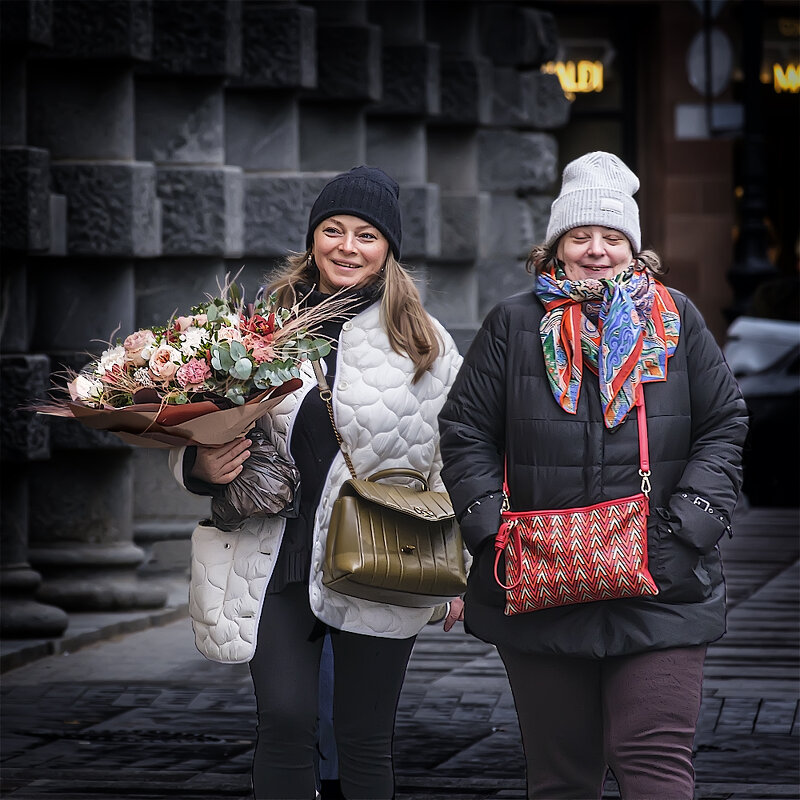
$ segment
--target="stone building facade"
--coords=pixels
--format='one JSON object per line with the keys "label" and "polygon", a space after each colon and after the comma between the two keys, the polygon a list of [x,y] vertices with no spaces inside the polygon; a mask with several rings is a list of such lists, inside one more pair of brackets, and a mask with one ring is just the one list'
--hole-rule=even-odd
{"label": "stone building facade", "polygon": [[208,501],[183,494],[168,475],[163,451],[129,448],[114,436],[27,411],[25,405],[45,395],[53,373],[82,364],[114,335],[157,323],[199,301],[230,273],[237,273],[249,294],[287,251],[303,249],[309,204],[330,176],[362,162],[383,167],[400,182],[404,227],[403,260],[417,275],[426,305],[465,347],[493,302],[530,283],[522,265],[531,243],[542,238],[560,172],[556,131],[567,123],[571,110],[556,77],[539,70],[556,52],[558,35],[553,15],[534,4],[437,0],[376,0],[280,2],[249,0],[6,0],[0,4],[2,47],[2,106],[1,155],[2,337],[0,341],[2,509],[2,627],[4,638],[55,636],[64,631],[70,611],[160,607],[165,594],[142,574],[186,567],[187,539]]}

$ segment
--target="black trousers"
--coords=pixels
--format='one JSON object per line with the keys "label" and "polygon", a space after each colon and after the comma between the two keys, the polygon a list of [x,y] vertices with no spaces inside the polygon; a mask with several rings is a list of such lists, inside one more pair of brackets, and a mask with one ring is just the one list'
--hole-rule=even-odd
{"label": "black trousers", "polygon": [[[326,627],[312,613],[308,599],[308,586],[294,582],[279,593],[266,595],[259,624],[256,652],[250,664],[259,714],[253,771],[255,800],[314,800],[316,781],[315,768],[318,739],[319,668]],[[397,704],[415,637],[399,640],[355,634],[331,629],[334,669],[333,716],[342,791],[348,800],[389,800],[394,796],[392,741]]]}

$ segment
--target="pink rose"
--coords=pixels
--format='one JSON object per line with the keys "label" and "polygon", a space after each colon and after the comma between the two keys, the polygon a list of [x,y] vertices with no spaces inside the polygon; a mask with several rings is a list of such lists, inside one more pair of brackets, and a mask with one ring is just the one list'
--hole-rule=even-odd
{"label": "pink rose", "polygon": [[253,359],[258,363],[273,361],[276,357],[273,347],[258,335],[248,334],[243,338],[242,342],[245,347],[252,352]]}
{"label": "pink rose", "polygon": [[180,386],[185,389],[190,387],[202,385],[206,379],[211,376],[211,371],[207,364],[204,360],[193,358],[181,366],[176,373],[176,379]]}
{"label": "pink rose", "polygon": [[175,329],[179,332],[182,332],[192,325],[193,317],[189,316],[180,316],[175,319],[174,324]]}
{"label": "pink rose", "polygon": [[206,314],[199,314],[194,316],[194,325],[198,327],[204,327],[208,322],[208,318]]}
{"label": "pink rose", "polygon": [[123,344],[125,352],[125,360],[132,363],[136,366],[143,366],[147,361],[143,354],[143,350],[155,342],[155,336],[151,330],[146,329],[137,331],[127,336]]}
{"label": "pink rose", "polygon": [[148,363],[150,373],[153,380],[165,383],[172,380],[181,364],[181,353],[174,348],[168,345],[162,344],[152,353]]}
{"label": "pink rose", "polygon": [[224,340],[231,341],[241,341],[241,335],[238,329],[234,327],[221,327],[217,333],[217,339],[220,341]]}

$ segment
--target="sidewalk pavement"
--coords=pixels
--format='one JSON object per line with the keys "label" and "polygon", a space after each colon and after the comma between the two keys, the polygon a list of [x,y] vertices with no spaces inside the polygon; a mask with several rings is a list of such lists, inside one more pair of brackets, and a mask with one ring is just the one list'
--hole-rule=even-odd
{"label": "sidewalk pavement", "polygon": [[[57,641],[0,643],[2,738],[0,796],[11,799],[114,800],[127,797],[178,800],[194,798],[249,800],[249,773],[254,737],[255,705],[247,665],[225,666],[206,661],[195,651],[185,604],[186,581],[172,581],[169,606],[157,612],[72,616],[66,635]],[[695,758],[698,800],[775,800],[800,797],[798,703],[800,696],[798,510],[754,508],[736,514],[734,538],[721,543],[729,591],[728,634],[709,648]],[[525,797],[524,764],[513,703],[501,661],[494,648],[467,635],[460,624],[446,635],[438,625],[424,628],[415,646],[399,706],[395,743],[398,800],[520,800]],[[613,778],[608,779],[603,798],[619,798]]]}

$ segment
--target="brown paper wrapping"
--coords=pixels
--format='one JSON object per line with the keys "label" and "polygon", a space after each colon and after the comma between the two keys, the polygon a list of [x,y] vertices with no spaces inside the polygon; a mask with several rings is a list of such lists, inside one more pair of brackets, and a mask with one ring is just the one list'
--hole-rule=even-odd
{"label": "brown paper wrapping", "polygon": [[51,409],[43,410],[39,413],[71,417],[90,428],[112,432],[127,443],[141,447],[166,448],[196,444],[213,446],[222,445],[246,434],[263,414],[280,403],[284,396],[303,386],[300,379],[292,379],[257,396],[243,405],[228,409],[219,409],[209,401],[177,405],[138,404],[121,408],[92,408],[79,403],[67,402],[65,412],[59,413]]}

